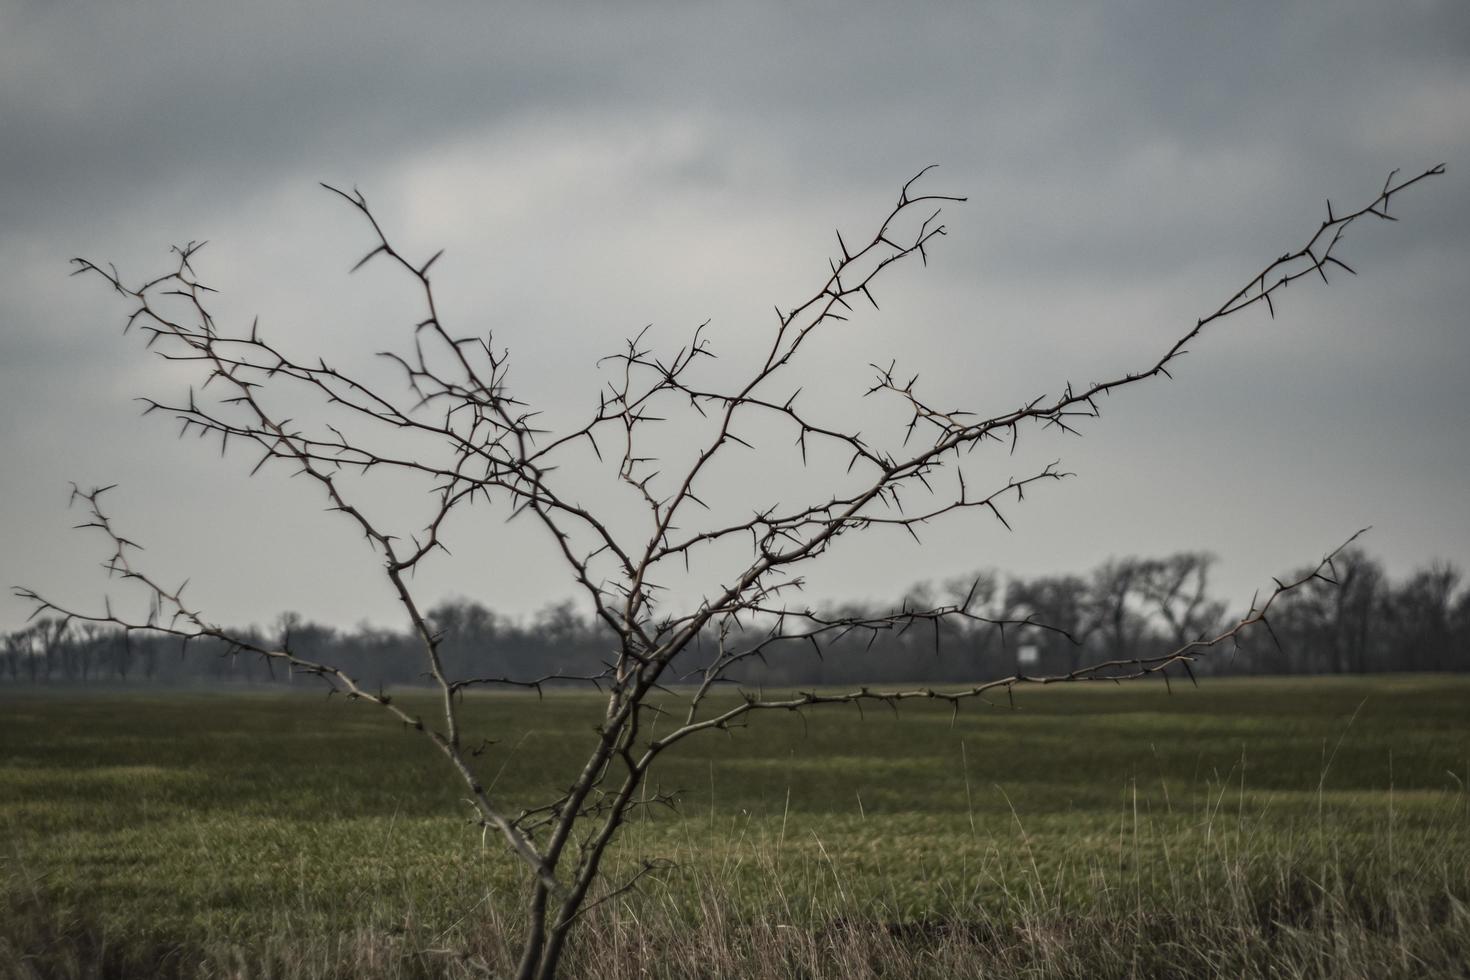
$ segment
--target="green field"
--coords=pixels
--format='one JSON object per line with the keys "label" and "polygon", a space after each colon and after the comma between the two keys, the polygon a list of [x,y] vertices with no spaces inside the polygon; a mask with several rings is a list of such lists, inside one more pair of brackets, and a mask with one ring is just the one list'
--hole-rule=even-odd
{"label": "green field", "polygon": [[[956,716],[930,705],[759,716],[750,728],[693,741],[667,757],[658,786],[680,792],[680,810],[641,813],[620,842],[616,864],[625,870],[653,857],[674,862],[589,918],[571,969],[584,976],[936,976],[1469,976],[1470,969],[1470,678],[1427,677],[1208,681],[1199,688],[1138,686],[1028,690],[1010,706],[971,706]],[[6,892],[0,908],[0,972],[13,975],[416,976],[494,974],[512,942],[521,872],[493,838],[484,841],[440,755],[372,707],[318,696],[253,693],[90,694],[10,692],[0,697],[0,835]],[[599,702],[577,694],[483,696],[466,700],[471,740],[496,739],[478,760],[484,782],[510,803],[535,803],[569,780],[590,742]]]}

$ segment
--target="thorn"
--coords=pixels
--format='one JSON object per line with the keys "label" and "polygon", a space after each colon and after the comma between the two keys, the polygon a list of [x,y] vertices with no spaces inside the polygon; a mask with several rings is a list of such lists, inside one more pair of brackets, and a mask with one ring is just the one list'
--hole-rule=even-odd
{"label": "thorn", "polygon": [[367,254],[361,259],[349,270],[349,275],[357,271],[378,254],[387,250],[387,245],[379,245]]}

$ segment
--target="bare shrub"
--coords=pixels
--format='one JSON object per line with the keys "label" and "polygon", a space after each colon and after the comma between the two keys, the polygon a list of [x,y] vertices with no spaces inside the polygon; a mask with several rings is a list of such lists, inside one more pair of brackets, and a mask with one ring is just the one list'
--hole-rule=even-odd
{"label": "bare shrub", "polygon": [[[1175,615],[1181,642],[1170,652],[1140,657],[1128,649],[1125,608],[1101,625],[1115,640],[1110,658],[1054,675],[1014,675],[957,686],[769,694],[743,687],[733,702],[711,697],[743,664],[822,647],[840,637],[964,623],[970,628],[1066,631],[1031,618],[997,616],[970,594],[954,603],[904,607],[879,616],[823,613],[796,601],[802,571],[843,537],[889,527],[908,531],[971,511],[997,518],[1032,487],[1066,476],[1055,464],[993,486],[975,476],[977,449],[1011,450],[1032,429],[1073,432],[1107,394],[1165,376],[1190,344],[1222,320],[1259,305],[1275,313],[1275,297],[1292,282],[1352,270],[1335,254],[1346,230],[1364,218],[1389,219],[1393,197],[1444,168],[1435,167],[1409,179],[1391,175],[1375,198],[1355,210],[1329,212],[1304,245],[1269,263],[1148,363],[1105,381],[1074,387],[995,415],[939,407],[893,367],[877,369],[867,393],[897,412],[893,438],[865,435],[848,419],[808,410],[799,393],[812,378],[811,339],[840,325],[857,303],[877,306],[874,287],[894,267],[926,256],[945,232],[940,208],[964,198],[922,190],[916,175],[869,236],[840,246],[816,290],[794,306],[777,308],[764,355],[730,388],[708,382],[701,371],[714,352],[702,328],[675,352],[658,355],[637,336],[607,360],[610,379],[585,422],[562,431],[542,431],[534,411],[507,386],[507,354],[490,337],[457,335],[441,316],[430,274],[438,255],[421,260],[398,251],[361,193],[334,191],[370,225],[373,248],[354,266],[384,262],[420,293],[423,312],[404,350],[388,354],[403,383],[395,388],[353,376],[322,359],[293,357],[256,328],[230,333],[212,318],[194,243],[180,248],[172,271],[132,287],[114,268],[79,259],[77,271],[99,276],[133,306],[127,321],[159,356],[197,368],[199,385],[177,401],[148,401],[148,409],[231,450],[258,455],[257,469],[280,461],[318,488],[334,512],[368,540],[417,637],[428,677],[441,696],[438,718],[422,718],[335,666],[301,655],[288,638],[270,645],[218,626],[136,557],[136,547],[103,507],[106,488],[74,491],[110,548],[107,568],[147,596],[150,612],[133,618],[112,608],[86,612],[22,589],[41,613],[190,640],[208,639],[308,675],[424,734],[467,790],[479,821],[524,863],[531,881],[516,976],[545,979],[556,973],[574,928],[655,871],[654,863],[605,883],[600,872],[619,829],[637,808],[673,803],[648,780],[660,755],[692,736],[727,729],[760,712],[928,698],[954,705],[1026,684],[1119,680],[1190,672],[1193,660],[1265,623],[1281,595],[1333,575],[1335,552],[1299,578],[1278,583],[1232,625],[1206,635],[1191,634],[1202,617],[1188,579],[1204,567],[1148,570],[1152,600]],[[445,549],[454,516],[488,504],[540,524],[606,633],[608,654],[600,669],[579,675],[459,676],[445,669],[443,636],[415,592],[414,573]],[[458,695],[477,686],[541,687],[551,682],[595,684],[606,696],[606,711],[582,765],[555,797],[521,810],[507,806],[482,776],[501,749],[470,745],[462,732]],[[720,460],[743,452],[742,468],[759,473],[778,466],[766,434],[783,431],[799,460],[841,453],[846,465],[813,467],[804,500],[777,506],[756,499],[734,518],[707,502]],[[429,518],[410,533],[363,502],[373,479],[418,481],[428,495]],[[714,587],[685,609],[660,603],[660,588],[693,562],[724,562]],[[704,422],[702,441],[675,447],[655,436],[657,424],[674,411]],[[575,473],[600,467],[636,505],[583,496]]]}

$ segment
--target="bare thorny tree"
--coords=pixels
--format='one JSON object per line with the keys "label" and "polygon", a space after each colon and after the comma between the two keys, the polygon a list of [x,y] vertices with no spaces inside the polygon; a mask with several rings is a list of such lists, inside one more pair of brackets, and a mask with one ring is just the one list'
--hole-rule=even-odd
{"label": "bare thorny tree", "polygon": [[[193,432],[260,454],[254,469],[281,460],[312,481],[369,542],[421,645],[426,671],[441,700],[438,717],[423,717],[336,667],[296,655],[287,637],[274,646],[213,624],[176,589],[136,564],[136,545],[119,530],[102,505],[105,488],[74,492],[110,545],[109,572],[141,587],[150,602],[147,616],[81,611],[21,589],[40,614],[193,640],[207,638],[321,678],[334,690],[378,707],[431,741],[468,789],[478,816],[526,866],[530,881],[520,978],[552,977],[579,916],[638,881],[600,882],[599,871],[620,828],[635,808],[669,800],[646,786],[659,756],[692,735],[731,728],[759,711],[799,711],[821,705],[929,699],[954,706],[1028,684],[1119,680],[1190,671],[1193,660],[1264,625],[1279,598],[1310,581],[1333,579],[1335,551],[1301,579],[1279,582],[1227,630],[1191,638],[1165,654],[1121,655],[1059,675],[1001,677],[954,688],[869,689],[771,694],[729,682],[733,672],[783,650],[817,650],[843,636],[956,622],[999,629],[1048,629],[1044,623],[988,616],[976,599],[859,618],[820,612],[795,601],[801,573],[842,536],[885,526],[908,530],[963,511],[986,511],[1004,524],[1000,504],[1020,500],[1032,485],[1066,476],[1055,464],[977,491],[972,450],[990,443],[1005,454],[1030,427],[1074,432],[1077,422],[1098,416],[1100,397],[1169,373],[1188,346],[1219,321],[1259,304],[1275,314],[1274,296],[1299,279],[1352,270],[1334,253],[1347,230],[1365,216],[1389,220],[1393,197],[1444,168],[1440,165],[1406,180],[1393,173],[1373,200],[1357,210],[1328,212],[1305,246],[1276,258],[1145,367],[990,416],[937,408],[891,368],[878,368],[868,396],[893,399],[902,415],[893,439],[864,438],[849,421],[828,421],[797,406],[812,336],[838,327],[857,303],[876,305],[873,287],[891,266],[927,254],[945,232],[939,209],[964,198],[924,192],[913,177],[873,234],[855,247],[843,239],[820,288],[798,306],[777,310],[767,349],[742,383],[727,387],[699,382],[699,365],[713,354],[702,328],[672,356],[658,357],[636,337],[612,358],[612,378],[586,422],[561,433],[539,430],[536,415],[506,390],[507,357],[488,337],[456,335],[441,317],[430,273],[438,255],[419,262],[397,250],[362,194],[332,189],[367,220],[376,242],[354,269],[379,258],[404,274],[421,295],[424,313],[405,352],[385,354],[406,384],[396,387],[355,377],[319,359],[298,360],[258,331],[226,333],[213,320],[194,262],[198,245],[179,247],[173,270],[133,288],[115,270],[78,258],[77,271],[99,275],[135,306],[127,320],[162,358],[197,367],[203,383],[179,403],[144,402]],[[599,673],[502,678],[450,676],[441,653],[442,637],[415,592],[413,573],[443,550],[451,515],[488,502],[539,522],[606,630],[609,654]],[[595,684],[606,696],[605,712],[584,764],[557,798],[524,810],[509,806],[483,783],[460,720],[462,692],[481,685],[541,686],[552,681]],[[815,444],[840,450],[848,465],[821,474],[827,488],[797,506],[767,506],[737,520],[700,521],[715,460],[750,443],[751,428],[785,427],[802,462]],[[432,513],[416,534],[398,537],[359,495],[365,477],[388,473],[426,480]],[[659,582],[687,570],[689,560],[742,541],[737,568],[690,609],[669,614],[655,600]],[[562,461],[591,453],[641,503],[641,520],[578,501],[575,479],[557,471]],[[709,436],[679,460],[666,447],[651,452],[648,431],[678,408],[696,413]],[[319,413],[312,424],[287,417],[272,395],[314,395]]]}

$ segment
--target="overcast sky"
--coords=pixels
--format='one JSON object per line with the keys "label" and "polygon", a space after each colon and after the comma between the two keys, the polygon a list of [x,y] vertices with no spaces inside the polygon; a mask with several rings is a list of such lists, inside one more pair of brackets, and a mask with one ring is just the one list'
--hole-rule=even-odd
{"label": "overcast sky", "polygon": [[[208,238],[199,266],[226,329],[251,321],[296,351],[348,362],[400,343],[419,314],[408,284],[373,268],[346,275],[370,241],[361,221],[317,182],[361,187],[409,254],[448,250],[434,270],[447,321],[465,334],[492,330],[512,354],[514,390],[556,424],[596,408],[597,358],[649,323],[651,342],[675,348],[702,321],[731,364],[770,335],[773,313],[819,287],[836,237],[870,234],[909,175],[934,162],[926,187],[963,196],[928,267],[896,268],[833,362],[809,365],[818,395],[863,389],[866,360],[895,358],[939,402],[994,414],[1039,394],[1151,364],[1169,343],[1281,253],[1300,246],[1326,210],[1369,202],[1391,169],[1449,168],[1395,203],[1400,222],[1355,226],[1340,253],[1362,275],[1291,287],[1271,322],[1262,309],[1229,320],[1193,348],[1174,378],[1114,396],[1080,439],[1033,435],[1022,454],[972,464],[997,484],[1053,457],[1077,478],[1043,488],[1006,514],[1015,530],[969,515],[929,531],[922,549],[898,534],[843,548],[809,575],[813,597],[896,597],[911,583],[994,566],[1024,574],[1084,570],[1113,555],[1215,551],[1220,592],[1236,601],[1371,524],[1366,546],[1398,576],[1437,557],[1470,567],[1470,5],[1460,2],[785,4],[157,3],[8,1],[0,18],[0,580],[100,607],[102,542],[69,529],[68,484],[118,483],[110,508],[160,579],[182,581],[214,622],[266,622],[286,608],[338,625],[401,621],[371,556],[312,486],[279,469],[245,479],[253,460],[176,439],[168,420],[140,418],[134,396],[175,396],[186,383],[119,330],[129,308],[98,281],[67,278],[72,255],[114,261],[131,282],[167,269],[169,245]],[[542,537],[489,511],[419,583],[428,599],[460,594],[522,616],[575,591]],[[731,472],[718,493],[758,507],[769,492],[761,469]],[[29,609],[8,594],[0,603],[0,628],[19,626]]]}

